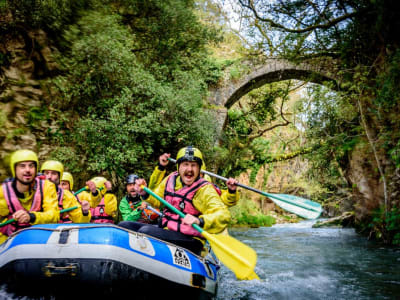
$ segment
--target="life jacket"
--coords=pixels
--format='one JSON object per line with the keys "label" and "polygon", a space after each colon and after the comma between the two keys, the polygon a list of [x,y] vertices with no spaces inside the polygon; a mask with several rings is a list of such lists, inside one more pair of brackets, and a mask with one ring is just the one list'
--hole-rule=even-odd
{"label": "life jacket", "polygon": [[[57,190],[58,204],[59,210],[63,210],[63,201],[64,191],[62,188],[58,187],[57,186]],[[59,223],[72,223],[72,221],[70,218],[68,213],[60,213],[60,218]]]}
{"label": "life jacket", "polygon": [[103,197],[100,202],[98,206],[94,208],[90,208],[91,212],[91,223],[114,223],[113,217],[105,213],[105,208],[104,197]]}
{"label": "life jacket", "polygon": [[[175,172],[169,176],[166,183],[164,195],[164,199],[169,203],[182,212],[186,214],[190,214],[197,217],[201,214],[194,206],[192,201],[197,191],[202,187],[211,183],[206,180],[202,178],[200,178],[193,183],[193,184],[189,186],[185,186],[175,192],[176,181],[178,177],[178,172]],[[166,208],[163,215],[162,221],[161,223],[162,227],[166,227],[171,230],[177,231],[187,235],[202,237],[202,235],[190,225],[184,224],[181,223],[181,217],[174,212]]]}
{"label": "life jacket", "polygon": [[216,185],[217,184],[212,183],[212,185],[218,194],[220,197],[222,193],[221,189]]}
{"label": "life jacket", "polygon": [[[159,215],[151,210],[149,209],[141,209],[141,215],[137,222],[144,223],[149,223],[149,224],[153,223],[157,223],[157,220]],[[131,197],[125,196],[126,201],[128,202],[129,206],[132,211],[136,210],[141,204],[142,202],[140,198],[135,198],[139,200],[133,201]],[[156,209],[154,209],[158,211],[160,210]]]}
{"label": "life jacket", "polygon": [[[8,206],[9,212],[7,219],[12,219],[12,215],[19,210],[26,210],[21,204],[18,198],[12,185],[13,181],[11,180],[3,182],[2,186],[3,190],[3,194]],[[34,189],[34,193],[32,203],[29,212],[34,212],[42,211],[43,193],[44,180],[35,177]],[[29,223],[23,223],[13,222],[0,228],[0,232],[9,237],[13,232],[31,226]]]}

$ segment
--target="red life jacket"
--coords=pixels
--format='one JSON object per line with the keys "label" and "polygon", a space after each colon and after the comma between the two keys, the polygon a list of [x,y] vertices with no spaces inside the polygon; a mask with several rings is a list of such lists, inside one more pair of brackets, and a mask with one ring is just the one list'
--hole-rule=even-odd
{"label": "red life jacket", "polygon": [[[178,177],[178,172],[175,172],[169,176],[166,183],[164,195],[164,199],[179,210],[186,214],[190,214],[197,217],[201,214],[194,206],[192,201],[197,191],[202,187],[211,183],[200,177],[193,184],[189,186],[185,186],[175,192],[176,181]],[[191,226],[181,223],[181,217],[177,214],[166,208],[162,219],[162,226],[172,230],[180,232],[184,234],[193,236],[202,237],[200,233]]]}
{"label": "red life jacket", "polygon": [[[8,206],[9,212],[7,219],[12,219],[12,214],[19,210],[26,210],[21,204],[18,198],[12,185],[12,181],[7,181],[2,183],[3,194]],[[44,180],[35,177],[34,191],[35,191],[32,202],[29,212],[42,211],[43,192]],[[23,223],[13,222],[0,228],[0,232],[5,235],[10,236],[14,232],[20,229],[32,226],[28,223]]]}
{"label": "red life jacket", "polygon": [[98,206],[94,208],[90,208],[91,212],[91,223],[114,223],[113,217],[105,213],[105,208],[104,197],[103,197],[100,202]]}

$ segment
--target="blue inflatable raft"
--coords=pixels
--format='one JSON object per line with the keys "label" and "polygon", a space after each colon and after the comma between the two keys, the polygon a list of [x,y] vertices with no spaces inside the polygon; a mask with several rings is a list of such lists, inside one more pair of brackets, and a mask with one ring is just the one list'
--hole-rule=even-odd
{"label": "blue inflatable raft", "polygon": [[[66,295],[68,291],[76,291],[69,296],[77,298],[76,289],[86,291],[88,295],[94,295],[94,291],[99,291],[99,295],[111,295],[115,292],[121,293],[126,296],[127,291],[135,299],[159,299],[169,294],[174,299],[177,294],[189,299],[211,299],[216,295],[219,262],[210,254],[204,258],[196,255],[188,250],[169,243],[110,224],[44,224],[30,227],[16,233],[0,246],[0,279],[10,287],[19,293],[23,290],[31,292],[35,290],[37,295],[44,291]],[[84,298],[88,299],[86,294]]]}

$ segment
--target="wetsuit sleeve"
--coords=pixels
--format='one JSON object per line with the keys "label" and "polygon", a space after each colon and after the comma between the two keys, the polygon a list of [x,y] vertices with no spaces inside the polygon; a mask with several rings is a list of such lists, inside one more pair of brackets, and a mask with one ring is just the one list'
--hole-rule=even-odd
{"label": "wetsuit sleeve", "polygon": [[54,223],[58,223],[60,216],[59,212],[56,188],[55,184],[47,180],[45,180],[43,188],[43,194],[42,207],[43,211],[39,212],[32,212],[35,216],[34,221],[30,224],[34,225],[37,224]]}
{"label": "wetsuit sleeve", "polygon": [[229,190],[225,190],[225,189],[221,191],[221,199],[223,203],[229,207],[236,205],[239,200],[239,193],[237,189],[236,190],[234,193],[229,192]]}
{"label": "wetsuit sleeve", "polygon": [[157,166],[154,170],[151,176],[149,181],[148,188],[152,190],[156,188],[162,181],[165,176],[166,172],[166,170],[160,170],[159,166]]}
{"label": "wetsuit sleeve", "polygon": [[228,225],[231,219],[230,213],[226,205],[222,201],[220,197],[211,184],[207,184],[201,188],[197,191],[195,196],[193,199],[193,203],[196,209],[200,211],[203,214],[199,217],[204,220],[204,224],[203,229],[211,233],[219,233],[223,231]]}
{"label": "wetsuit sleeve", "polygon": [[[126,198],[123,198],[120,203],[119,207],[120,213],[121,211],[122,219],[125,221],[138,221],[141,215],[141,211],[138,211],[136,208],[132,210]],[[141,201],[139,204],[140,205]]]}
{"label": "wetsuit sleeve", "polygon": [[117,199],[115,195],[109,192],[106,192],[104,196],[105,212],[107,214],[115,218],[117,214],[117,208],[118,210],[117,203]]}

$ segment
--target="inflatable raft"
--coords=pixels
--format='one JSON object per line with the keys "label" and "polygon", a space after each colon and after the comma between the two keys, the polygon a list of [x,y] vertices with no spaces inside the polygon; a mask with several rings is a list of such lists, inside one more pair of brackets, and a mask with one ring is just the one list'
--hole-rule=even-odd
{"label": "inflatable raft", "polygon": [[[93,296],[99,291],[98,295],[110,295],[116,291],[125,296],[129,293],[131,299],[153,299],[168,296],[175,298],[180,295],[188,299],[212,299],[217,293],[217,277],[220,263],[210,254],[204,258],[196,255],[188,250],[169,243],[110,224],[44,224],[30,227],[16,233],[0,246],[0,277],[2,282],[7,282],[8,286],[17,291],[27,290],[39,294],[43,291],[67,295],[69,291],[76,300],[77,290],[84,291]],[[85,294],[81,291],[78,295]]]}

